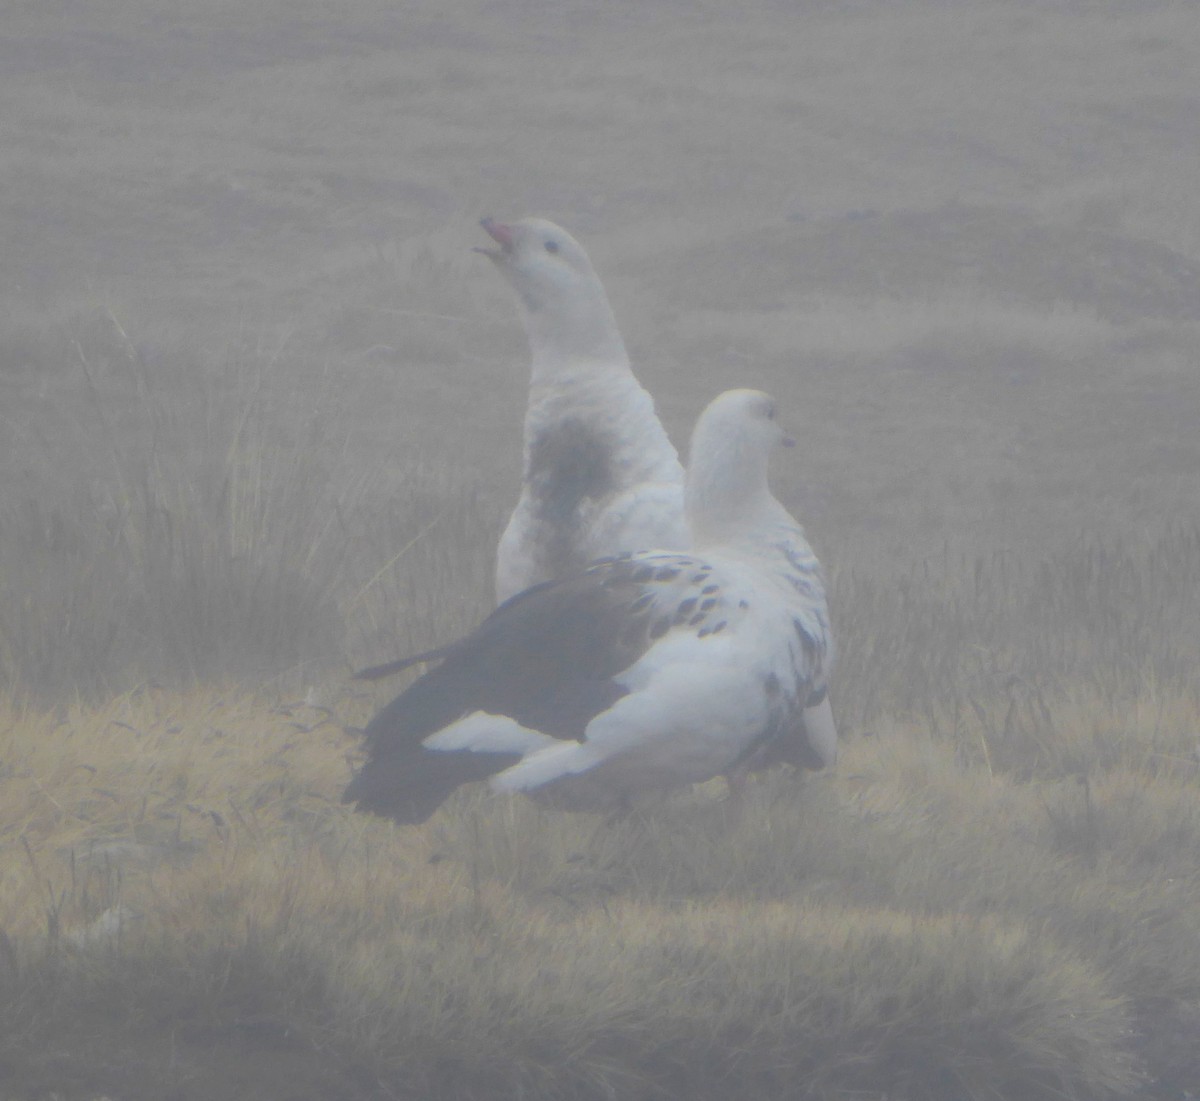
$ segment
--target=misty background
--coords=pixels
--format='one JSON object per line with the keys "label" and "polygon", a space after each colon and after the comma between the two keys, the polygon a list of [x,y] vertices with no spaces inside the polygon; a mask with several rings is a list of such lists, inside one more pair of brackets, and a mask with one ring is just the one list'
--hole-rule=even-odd
{"label": "misty background", "polygon": [[[0,30],[0,1093],[18,1098],[358,1098],[866,1097],[929,1101],[1174,1101],[1197,1092],[1200,1021],[1200,767],[1200,366],[1200,18],[1187,2],[705,2],[8,0]],[[607,288],[637,371],[678,446],[711,396],[734,385],[771,390],[797,446],[774,461],[773,484],[827,565],[840,658],[831,693],[843,737],[836,771],[756,779],[741,813],[729,813],[720,782],[613,824],[466,791],[423,829],[403,830],[340,805],[367,719],[398,685],[364,688],[348,671],[454,639],[491,609],[495,540],[517,493],[529,354],[509,289],[473,247],[489,243],[478,218],[551,217],[582,240]]]}
{"label": "misty background", "polygon": [[[1200,293],[1200,81],[1193,72],[1200,22],[1182,5],[954,4],[667,4],[199,3],[180,9],[145,0],[22,4],[8,12],[1,48],[0,212],[0,541],[7,541],[8,638],[30,633],[30,602],[75,629],[82,658],[10,659],[27,685],[96,682],[99,650],[111,684],[175,669],[273,672],[295,660],[373,661],[381,649],[430,646],[447,625],[462,630],[487,609],[491,552],[518,483],[528,355],[510,291],[472,247],[485,242],[478,217],[550,216],[582,239],[607,287],[638,373],[680,447],[697,413],[718,390],[749,385],[774,392],[800,445],[776,470],[776,486],[833,572],[859,568],[882,578],[938,555],[1011,555],[1028,564],[1097,536],[1145,541],[1200,520],[1200,372],[1196,364]],[[237,644],[229,610],[266,585],[289,587],[264,599],[294,609],[286,629]],[[165,660],[155,637],[204,620],[210,635]],[[162,567],[159,622],[134,614],[152,559]],[[165,607],[200,570],[203,606]],[[127,591],[122,607],[97,607],[99,593]]]}

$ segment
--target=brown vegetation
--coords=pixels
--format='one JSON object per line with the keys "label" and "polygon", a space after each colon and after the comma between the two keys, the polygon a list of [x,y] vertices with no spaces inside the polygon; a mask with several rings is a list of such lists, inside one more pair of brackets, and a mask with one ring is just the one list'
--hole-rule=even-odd
{"label": "brown vegetation", "polygon": [[[5,114],[0,385],[0,1095],[5,1101],[194,1098],[803,1098],[870,1101],[1177,1100],[1199,1090],[1200,632],[1199,422],[1196,20],[1181,6],[912,5],[524,6],[479,3],[192,4],[182,25],[154,0],[104,0],[64,15],[60,4],[17,4],[0,45]],[[637,367],[677,442],[714,392],[747,384],[772,390],[801,445],[775,485],[832,569],[840,661],[833,694],[846,741],[835,776],[767,776],[734,808],[718,783],[610,825],[465,791],[419,830],[351,814],[338,801],[376,697],[352,688],[348,670],[446,642],[488,610],[494,540],[514,493],[525,352],[511,302],[471,247],[487,214],[545,213],[579,232],[604,277]]]}
{"label": "brown vegetation", "polygon": [[[341,727],[361,722],[371,704],[334,683],[290,704],[242,690],[138,690],[104,704],[9,712],[0,758],[0,873],[7,990],[2,1064],[31,1096],[58,1085],[120,1096],[198,1096],[256,1088],[265,1096],[546,1096],[767,1096],[949,1098],[1123,1097],[1140,1084],[1189,1082],[1196,1069],[1186,1037],[1200,988],[1194,854],[1200,841],[1200,711],[1192,685],[1146,668],[1140,691],[1106,690],[1104,677],[1082,678],[1069,660],[1043,665],[1036,694],[1008,682],[960,701],[955,725],[946,693],[928,714],[907,711],[879,661],[840,681],[845,714],[863,717],[872,733],[850,738],[835,776],[767,778],[739,809],[724,802],[719,783],[614,825],[467,792],[419,830],[351,814],[337,802],[357,744]],[[919,635],[910,608],[883,614],[872,591],[843,590],[850,653],[877,653],[856,614],[884,639],[903,626],[906,655],[939,654],[938,635],[954,625],[954,584]],[[1001,604],[976,609],[993,630],[1017,594],[1010,582]],[[875,678],[885,687],[859,703],[852,693]],[[1053,641],[1045,627],[1021,635],[1033,647]],[[989,641],[993,655],[1016,647],[1016,636]],[[1068,588],[1070,562],[1049,591]],[[978,646],[959,628],[959,649]]]}

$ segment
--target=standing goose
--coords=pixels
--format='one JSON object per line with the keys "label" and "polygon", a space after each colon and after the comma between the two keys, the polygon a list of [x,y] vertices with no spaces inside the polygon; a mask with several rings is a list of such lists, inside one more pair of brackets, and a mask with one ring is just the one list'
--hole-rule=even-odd
{"label": "standing goose", "polygon": [[[690,538],[684,516],[683,471],[676,452],[656,414],[652,398],[635,377],[606,292],[583,247],[563,228],[542,218],[527,218],[508,225],[486,217],[480,224],[499,247],[482,250],[516,291],[531,351],[532,370],[524,430],[524,466],[520,498],[501,537],[497,550],[496,591],[498,603],[537,583],[573,574],[598,557],[651,548],[689,549]],[[837,732],[829,700],[824,694],[810,701],[791,734],[777,744],[773,753],[750,762],[751,769],[780,761],[810,768],[830,767],[836,758]]]}
{"label": "standing goose", "polygon": [[523,476],[520,497],[497,547],[496,592],[498,603],[537,583],[573,574],[600,556],[654,547],[686,548],[687,532],[683,517],[683,471],[676,452],[655,412],[653,400],[636,379],[603,286],[582,246],[566,230],[542,218],[527,218],[509,225],[485,218],[481,223],[498,247],[483,250],[516,291],[531,350],[532,368],[524,431]]}
{"label": "standing goose", "polygon": [[539,584],[502,604],[473,634],[438,651],[412,659],[440,661],[373,718],[366,731],[367,759],[345,792],[345,801],[404,823],[421,823],[462,783],[489,778],[495,791],[527,793],[571,810],[598,810],[623,805],[640,794],[699,782],[733,771],[797,726],[808,701],[822,697],[834,652],[821,569],[799,525],[769,491],[768,456],[786,438],[775,419],[775,401],[760,391],[736,390],[719,395],[700,416],[692,437],[684,504],[693,553],[646,551],[602,559],[566,579]]}

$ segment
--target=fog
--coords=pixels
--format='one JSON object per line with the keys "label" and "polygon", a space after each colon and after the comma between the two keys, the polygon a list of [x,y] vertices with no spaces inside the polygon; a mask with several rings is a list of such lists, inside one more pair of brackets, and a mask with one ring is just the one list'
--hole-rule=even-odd
{"label": "fog", "polygon": [[[0,51],[0,981],[0,1080],[14,1097],[649,1097],[901,1097],[913,1101],[1175,1098],[1195,1095],[1200,968],[1196,741],[1200,610],[1200,17],[1179,3],[612,2],[12,0]],[[475,248],[490,241],[479,219],[551,218],[582,240],[603,280],[636,370],[678,447],[711,397],[732,386],[769,390],[797,446],[773,459],[772,484],[827,566],[839,659],[829,693],[840,731],[838,767],[813,778],[776,768],[732,808],[720,779],[623,823],[563,815],[467,789],[422,826],[397,827],[340,805],[369,719],[390,692],[352,682],[350,670],[446,644],[492,609],[496,539],[518,489],[530,357],[512,292]]]}
{"label": "fog", "polygon": [[131,0],[86,6],[28,5],[9,15],[1,74],[5,115],[0,382],[7,396],[9,492],[61,494],[30,456],[29,433],[77,436],[62,420],[82,392],[78,330],[110,316],[161,378],[181,357],[222,358],[234,344],[280,358],[292,394],[314,385],[302,359],[338,376],[359,461],[451,467],[502,495],[513,493],[526,361],[514,307],[487,264],[472,253],[479,216],[548,215],[586,243],[607,286],[638,370],[679,443],[705,400],[727,385],[765,386],[790,410],[805,444],[782,484],[826,546],[881,541],[890,554],[951,544],[1036,546],[1054,533],[1196,515],[1200,390],[1193,359],[1200,292],[1199,83],[1189,62],[1200,26],[1179,6],[963,5],[632,5],[342,4],[192,5],[183,13]]}

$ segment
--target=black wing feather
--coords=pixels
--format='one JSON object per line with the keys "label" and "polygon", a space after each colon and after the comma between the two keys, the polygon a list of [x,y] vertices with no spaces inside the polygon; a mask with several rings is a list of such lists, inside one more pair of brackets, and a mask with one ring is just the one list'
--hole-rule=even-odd
{"label": "black wing feather", "polygon": [[[502,604],[470,635],[450,645],[381,669],[405,668],[425,659],[442,662],[406,689],[374,717],[364,732],[368,758],[344,794],[344,800],[404,822],[422,822],[460,784],[487,777],[516,762],[520,755],[506,753],[430,751],[421,744],[427,737],[475,711],[508,716],[522,725],[561,739],[581,739],[588,722],[627,692],[612,679],[640,657],[656,637],[653,626],[662,618],[655,601],[641,600],[654,586],[680,588],[674,573],[660,581],[644,577],[645,560],[625,556],[600,562],[573,578],[536,586]],[[677,556],[662,555],[654,557],[655,564],[670,565]]]}

